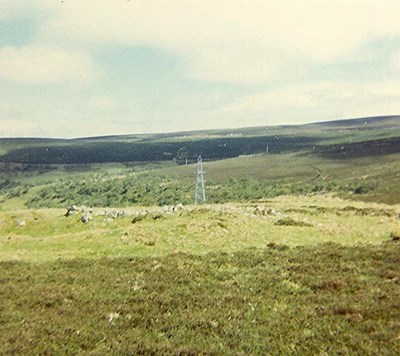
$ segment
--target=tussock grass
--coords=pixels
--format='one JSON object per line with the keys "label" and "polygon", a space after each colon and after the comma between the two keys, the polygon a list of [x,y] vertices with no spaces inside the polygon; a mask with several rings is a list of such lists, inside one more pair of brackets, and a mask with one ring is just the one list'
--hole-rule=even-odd
{"label": "tussock grass", "polygon": [[203,255],[176,253],[161,257],[137,257],[59,260],[39,264],[15,261],[1,262],[0,354],[55,353],[144,354],[395,354],[400,352],[399,334],[400,262],[400,245],[395,243],[373,246],[344,247],[331,243],[312,247],[282,248],[278,245],[229,253],[214,252]]}
{"label": "tussock grass", "polygon": [[[398,303],[400,296],[400,242],[393,238],[393,231],[398,231],[400,206],[347,201],[327,195],[304,197],[285,196],[253,203],[189,206],[175,213],[163,212],[157,207],[148,207],[144,218],[135,220],[132,215],[111,219],[100,214],[104,209],[94,208],[92,221],[87,224],[80,223],[80,214],[65,217],[62,209],[0,211],[0,354],[296,354],[398,354],[400,350],[400,309]],[[142,212],[143,208],[130,208],[130,214]]]}

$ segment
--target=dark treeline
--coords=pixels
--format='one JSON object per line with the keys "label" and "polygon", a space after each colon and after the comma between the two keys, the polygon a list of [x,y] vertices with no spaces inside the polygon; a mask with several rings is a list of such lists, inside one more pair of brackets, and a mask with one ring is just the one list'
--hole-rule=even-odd
{"label": "dark treeline", "polygon": [[321,146],[316,146],[315,152],[323,157],[331,159],[349,159],[359,157],[364,157],[373,156],[396,153],[400,153],[400,137],[390,138],[360,142],[351,143],[345,144],[340,144]]}
{"label": "dark treeline", "polygon": [[175,160],[179,163],[183,163],[186,159],[195,160],[199,154],[210,160],[236,157],[240,155],[261,153],[266,151],[268,145],[269,153],[278,153],[299,150],[307,150],[320,141],[318,137],[284,135],[278,136],[246,137],[234,137],[171,142],[162,142],[158,141],[148,142],[94,142],[62,144],[46,144],[38,146],[14,149],[0,157],[0,162],[7,162],[31,164],[72,164],[118,162],[131,162],[135,161],[142,162]]}

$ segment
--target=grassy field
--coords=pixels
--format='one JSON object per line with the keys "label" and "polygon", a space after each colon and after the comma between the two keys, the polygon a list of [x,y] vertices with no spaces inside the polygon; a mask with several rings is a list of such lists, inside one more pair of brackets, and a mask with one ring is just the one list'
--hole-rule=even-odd
{"label": "grassy field", "polygon": [[[379,244],[388,239],[392,231],[397,231],[399,222],[397,215],[400,211],[400,205],[384,205],[345,201],[337,198],[317,196],[313,197],[279,197],[266,202],[237,204],[207,205],[198,208],[190,207],[177,214],[164,213],[164,208],[127,208],[118,210],[126,215],[115,219],[110,219],[104,211],[113,211],[113,209],[94,208],[93,221],[86,225],[80,223],[80,214],[65,218],[63,209],[49,209],[10,211],[1,213],[0,237],[1,245],[0,260],[20,260],[33,262],[71,258],[85,258],[168,255],[172,253],[205,254],[216,250],[228,253],[236,252],[249,247],[264,247],[270,243],[282,244],[290,246],[314,246],[321,243],[332,242],[347,246],[358,244]],[[150,212],[146,218],[136,224],[132,224],[132,216],[145,210]],[[25,226],[18,226],[19,221],[25,221]]]}
{"label": "grassy field", "polygon": [[[399,138],[400,120],[396,117],[337,121],[298,126],[270,127],[152,135],[88,138],[72,140],[22,139],[0,139],[0,155],[18,150],[27,157],[33,152],[51,154],[53,161],[48,162],[39,155],[31,162],[0,161],[0,354],[150,354],[193,355],[197,354],[326,355],[400,355],[400,163]],[[197,165],[178,165],[197,150],[217,148],[222,157],[231,157],[263,147],[265,137],[271,137],[283,150],[266,154],[251,154],[215,161],[205,158],[207,205],[192,206]],[[114,154],[125,157],[130,149],[138,146],[148,162],[120,162],[98,163]],[[86,205],[85,211],[66,216],[66,207]],[[63,164],[68,152],[73,164]],[[150,161],[156,152],[161,161]]]}
{"label": "grassy field", "polygon": [[[346,160],[325,159],[313,154],[300,152],[298,153],[259,155],[246,156],[211,162],[206,162],[207,172],[207,176],[211,179],[217,181],[221,181],[227,178],[253,177],[259,179],[264,179],[273,181],[280,180],[294,181],[297,179],[305,179],[314,178],[319,175],[324,175],[336,178],[343,178],[343,174],[351,178],[372,175],[381,172],[387,172],[392,173],[400,167],[398,163],[400,159],[400,154],[396,154],[377,156],[350,159]],[[190,179],[195,171],[194,165],[174,167],[165,169],[165,173],[175,174],[185,178]]]}
{"label": "grassy field", "polygon": [[127,258],[57,261],[40,265],[17,262],[3,262],[0,351],[4,354],[58,354],[63,353],[102,354],[321,354],[379,354],[394,355],[400,353],[399,338],[399,250],[398,246],[354,247],[345,248],[335,245],[321,245],[315,248],[305,247],[290,249],[279,246],[272,246],[262,250],[247,250],[231,254],[214,253],[203,256],[181,254],[157,258]]}
{"label": "grassy field", "polygon": [[86,224],[80,222],[80,215],[64,216],[65,210],[51,209],[8,211],[0,213],[0,282],[0,354],[54,353],[117,354],[398,354],[400,350],[400,243],[392,238],[399,235],[399,205],[386,205],[346,201],[329,196],[297,197],[284,196],[258,203],[189,206],[176,213],[165,212],[160,208],[124,208],[125,215],[112,220],[99,207],[92,212],[93,220]]}
{"label": "grassy field", "polygon": [[[395,154],[345,159],[326,159],[310,153],[288,153],[290,154],[264,155],[259,155],[235,158],[219,161],[205,163],[206,177],[210,182],[210,186],[215,185],[220,186],[230,179],[252,178],[262,182],[267,182],[271,185],[275,185],[283,187],[289,185],[294,188],[312,186],[319,190],[330,189],[329,184],[336,184],[332,190],[337,192],[340,196],[352,199],[393,204],[400,202],[400,154]],[[193,173],[196,169],[194,165],[165,168],[161,172],[175,177],[186,182],[193,181]]]}

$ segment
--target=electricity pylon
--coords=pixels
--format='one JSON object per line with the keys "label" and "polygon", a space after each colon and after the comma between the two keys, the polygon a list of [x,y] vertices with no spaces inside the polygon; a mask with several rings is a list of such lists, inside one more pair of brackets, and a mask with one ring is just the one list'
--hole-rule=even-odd
{"label": "electricity pylon", "polygon": [[202,204],[206,202],[205,187],[205,182],[204,177],[205,171],[204,173],[203,168],[202,157],[200,156],[198,157],[197,174],[196,186],[195,199],[195,205]]}

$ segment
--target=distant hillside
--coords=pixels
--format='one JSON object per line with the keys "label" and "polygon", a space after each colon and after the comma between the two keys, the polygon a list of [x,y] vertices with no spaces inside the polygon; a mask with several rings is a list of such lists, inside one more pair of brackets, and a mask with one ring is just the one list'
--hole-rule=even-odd
{"label": "distant hillside", "polygon": [[397,153],[400,153],[400,136],[395,138],[389,138],[377,140],[372,140],[360,142],[351,143],[347,144],[340,144],[324,146],[318,146],[314,152],[326,158],[335,159],[346,159],[360,157],[364,157]]}
{"label": "distant hillside", "polygon": [[347,119],[330,121],[320,122],[309,124],[309,126],[316,125],[316,126],[325,127],[346,128],[350,127],[359,128],[367,128],[369,129],[378,127],[383,128],[400,127],[400,116],[398,115],[396,116],[389,116],[367,117],[363,118]]}
{"label": "distant hillside", "polygon": [[[196,160],[197,156],[201,155],[207,160],[216,160],[266,152],[273,154],[287,152],[310,151],[332,158],[342,158],[373,154],[395,153],[400,152],[400,116],[385,116],[332,121],[300,125],[270,126],[220,130],[206,130],[159,134],[133,135],[122,135],[69,139],[31,138],[0,138],[0,162],[30,164],[78,164],[85,163],[175,161],[179,163]],[[347,156],[343,154],[343,145],[346,145]]]}
{"label": "distant hillside", "polygon": [[72,141],[67,144],[35,146],[27,148],[18,148],[11,150],[0,157],[0,161],[11,163],[40,164],[71,164],[117,162],[134,162],[167,161],[175,160],[178,162],[193,161],[197,160],[198,155],[202,155],[207,160],[215,160],[265,152],[268,146],[269,153],[277,153],[309,149],[319,141],[319,137],[293,136],[284,135],[280,136],[266,136],[213,138],[205,139],[161,142],[161,141],[126,142],[115,140],[88,142],[80,142]]}

